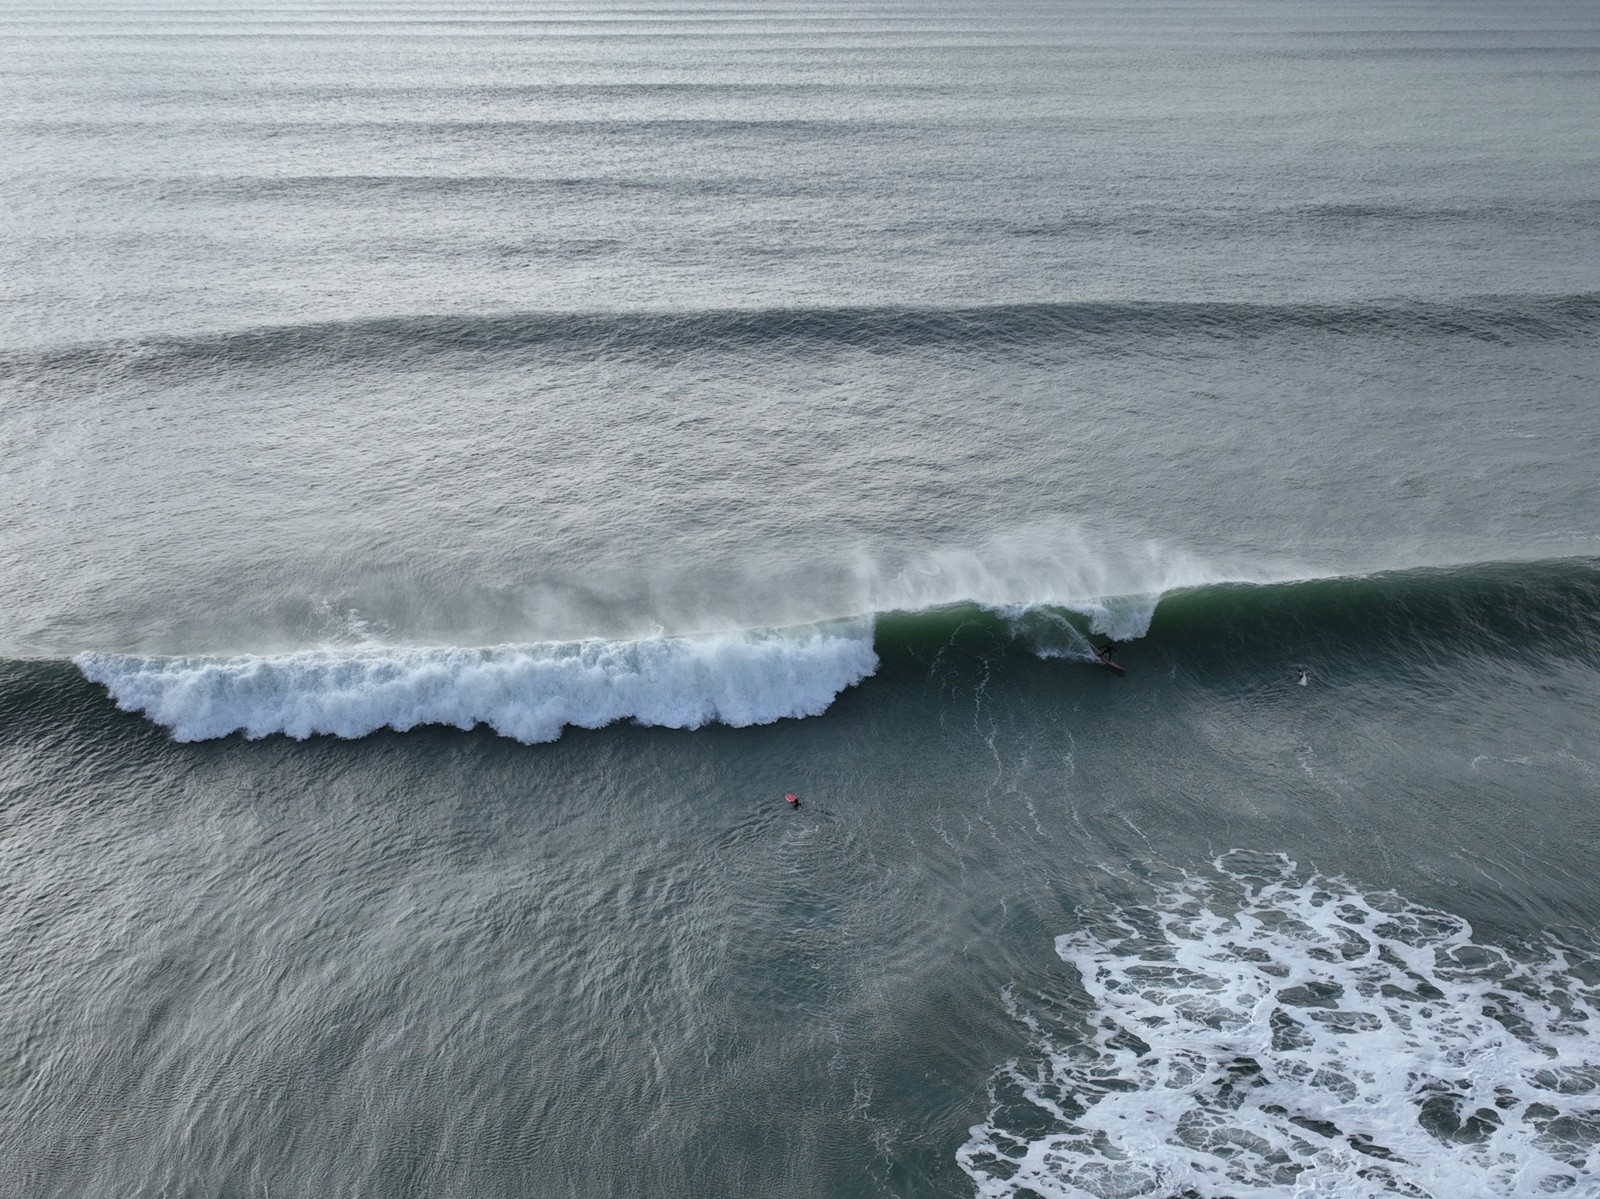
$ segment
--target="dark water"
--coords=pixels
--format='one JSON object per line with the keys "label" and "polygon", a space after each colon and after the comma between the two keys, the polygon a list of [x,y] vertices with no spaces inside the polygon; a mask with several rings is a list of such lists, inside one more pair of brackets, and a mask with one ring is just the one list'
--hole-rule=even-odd
{"label": "dark water", "polygon": [[[1064,1197],[1513,1196],[1600,1194],[1600,886],[1600,527],[1594,403],[1600,392],[1600,23],[1588,4],[537,6],[13,7],[0,15],[0,432],[0,1000],[0,1192],[20,1196],[990,1195]],[[1114,638],[1123,678],[1094,658]]]}

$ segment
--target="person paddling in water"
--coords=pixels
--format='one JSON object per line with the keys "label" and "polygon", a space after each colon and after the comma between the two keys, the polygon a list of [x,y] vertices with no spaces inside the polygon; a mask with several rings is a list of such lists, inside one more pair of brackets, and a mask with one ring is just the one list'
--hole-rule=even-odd
{"label": "person paddling in water", "polygon": [[797,794],[793,793],[785,793],[785,799],[791,808],[798,809],[801,805],[801,801]]}

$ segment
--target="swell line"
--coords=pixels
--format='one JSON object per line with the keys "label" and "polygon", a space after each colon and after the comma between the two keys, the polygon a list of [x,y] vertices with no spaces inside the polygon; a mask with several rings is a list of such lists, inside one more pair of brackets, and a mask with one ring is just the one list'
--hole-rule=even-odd
{"label": "swell line", "polygon": [[1600,292],[1557,295],[1479,297],[1459,302],[1383,301],[1344,305],[1169,302],[1017,304],[976,307],[860,307],[725,309],[675,312],[525,312],[471,316],[435,315],[384,317],[119,342],[78,344],[0,354],[0,377],[43,370],[94,369],[169,370],[184,366],[227,369],[308,360],[344,362],[444,353],[511,354],[533,351],[585,355],[675,357],[712,352],[808,353],[827,348],[861,348],[897,352],[935,347],[994,349],[1030,344],[1193,340],[1238,341],[1289,333],[1427,340],[1458,338],[1506,344],[1591,337],[1600,331]]}

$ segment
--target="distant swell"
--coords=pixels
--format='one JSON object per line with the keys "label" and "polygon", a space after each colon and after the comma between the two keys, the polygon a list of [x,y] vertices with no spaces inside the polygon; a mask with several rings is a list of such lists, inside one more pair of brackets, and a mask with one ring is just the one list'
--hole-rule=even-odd
{"label": "distant swell", "polygon": [[705,352],[761,352],[763,356],[813,353],[828,347],[857,347],[890,352],[935,347],[997,352],[1009,346],[1068,344],[1123,349],[1142,339],[1224,341],[1258,338],[1286,332],[1411,339],[1465,338],[1502,343],[1593,337],[1600,329],[1600,292],[1568,295],[1485,297],[1458,302],[1384,301],[1344,305],[1159,302],[1000,305],[970,308],[861,307],[618,313],[544,312],[494,315],[393,317],[280,327],[188,337],[58,347],[0,355],[0,378],[46,369],[109,368],[159,372],[277,366],[292,362],[358,362],[456,352],[512,354],[534,351],[582,356],[674,358]]}
{"label": "distant swell", "polygon": [[144,714],[185,743],[242,733],[252,739],[281,733],[298,739],[322,734],[354,739],[385,727],[401,731],[429,723],[469,729],[481,724],[522,743],[551,742],[568,726],[596,728],[627,719],[645,725],[692,729],[714,722],[739,727],[819,714],[844,690],[872,674],[878,663],[869,637],[816,630],[806,634],[773,633],[480,649],[436,648],[313,650],[274,656],[155,658],[86,653],[75,660],[86,677],[105,686],[120,708]]}

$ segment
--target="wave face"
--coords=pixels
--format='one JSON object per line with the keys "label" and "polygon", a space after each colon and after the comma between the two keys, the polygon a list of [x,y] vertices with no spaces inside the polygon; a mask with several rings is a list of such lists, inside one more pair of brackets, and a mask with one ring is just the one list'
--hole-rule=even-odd
{"label": "wave face", "polygon": [[1073,1024],[1011,1004],[1038,1044],[1037,1061],[1009,1066],[994,1082],[992,1119],[974,1130],[959,1159],[984,1196],[1036,1195],[1056,1199],[1181,1195],[1193,1199],[1279,1199],[1284,1195],[1489,1199],[1510,1195],[1593,1192],[1600,1182],[1592,1147],[1600,1137],[1600,1046],[1592,1032],[1600,1013],[1592,965],[1556,949],[1518,954],[1476,942],[1466,921],[1386,894],[1365,894],[1338,878],[1296,879],[1292,862],[1235,853],[1218,860],[1216,873],[1166,887],[1149,907],[1093,912],[1084,930],[1058,938],[1056,951],[1076,974],[1086,1017]]}
{"label": "wave face", "polygon": [[1013,606],[948,606],[940,610],[882,615],[877,620],[877,646],[888,661],[917,660],[963,648],[986,658],[1002,647],[1042,659],[1095,660],[1091,646],[1096,637],[1136,642],[1125,649],[1137,659],[1144,638],[1177,661],[1210,667],[1266,654],[1307,653],[1325,664],[1343,663],[1367,669],[1378,655],[1390,669],[1426,665],[1442,657],[1464,654],[1545,654],[1600,658],[1600,563],[1590,559],[1561,559],[1541,562],[1493,563],[1275,582],[1210,582],[1149,595]]}
{"label": "wave face", "polygon": [[253,739],[280,733],[300,740],[317,734],[356,738],[386,727],[401,732],[427,723],[469,729],[481,724],[522,743],[551,742],[568,726],[596,728],[624,720],[675,728],[695,728],[714,722],[739,727],[820,714],[841,691],[873,673],[878,663],[869,636],[813,630],[801,634],[767,633],[483,649],[444,648],[315,650],[272,656],[166,658],[83,653],[75,660],[86,677],[105,686],[121,709],[143,713],[184,743],[241,733]]}

